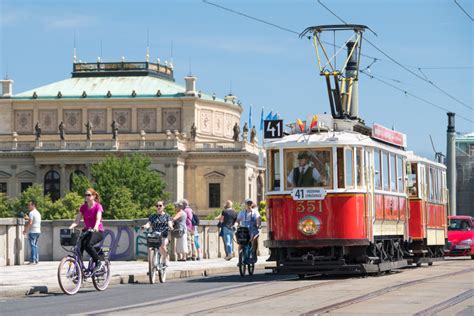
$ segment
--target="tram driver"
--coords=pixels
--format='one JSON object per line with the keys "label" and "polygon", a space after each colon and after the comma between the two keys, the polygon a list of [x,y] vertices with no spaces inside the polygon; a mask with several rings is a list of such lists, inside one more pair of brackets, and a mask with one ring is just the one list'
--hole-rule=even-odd
{"label": "tram driver", "polygon": [[302,152],[297,155],[298,162],[298,166],[292,169],[287,177],[287,181],[290,186],[299,187],[312,187],[323,184],[322,178],[320,174],[317,169],[309,164],[310,156],[308,152]]}

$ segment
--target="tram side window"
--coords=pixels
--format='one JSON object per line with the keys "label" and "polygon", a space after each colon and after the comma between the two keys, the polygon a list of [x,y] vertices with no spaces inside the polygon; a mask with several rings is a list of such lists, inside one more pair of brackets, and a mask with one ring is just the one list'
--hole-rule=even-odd
{"label": "tram side window", "polygon": [[430,167],[429,169],[428,176],[428,180],[429,200],[433,201],[434,199],[434,185],[433,172],[433,168]]}
{"label": "tram side window", "polygon": [[356,179],[357,185],[358,187],[362,187],[362,150],[361,148],[357,148],[356,151]]}
{"label": "tram side window", "polygon": [[397,176],[398,188],[398,192],[403,193],[404,191],[403,166],[403,159],[399,156],[397,156]]}
{"label": "tram side window", "polygon": [[269,190],[271,191],[276,190],[280,190],[280,160],[279,151],[277,150],[270,150],[268,155],[269,159],[268,162],[269,166],[268,170],[270,171],[269,175],[270,177],[269,186],[270,186]]}
{"label": "tram side window", "polygon": [[381,190],[382,189],[381,180],[381,170],[380,151],[377,149],[375,149],[374,152],[374,179],[375,189]]}
{"label": "tram side window", "polygon": [[351,188],[354,186],[353,171],[353,150],[349,148],[347,148],[343,151],[345,151],[345,175],[346,173],[345,182],[345,187],[347,188]]}
{"label": "tram side window", "polygon": [[295,187],[330,187],[332,183],[331,178],[332,171],[331,158],[331,149],[312,149],[310,150],[289,150],[285,151],[285,164],[286,184],[286,189],[291,189]]}
{"label": "tram side window", "polygon": [[417,197],[418,195],[418,188],[417,190],[418,185],[417,168],[417,164],[415,163],[407,163],[407,173],[408,179],[409,195],[412,197]]}
{"label": "tram side window", "polygon": [[383,151],[382,152],[382,176],[383,190],[385,191],[389,191],[389,171],[388,156],[387,152]]}
{"label": "tram side window", "polygon": [[392,192],[396,192],[397,191],[396,184],[397,184],[396,177],[396,164],[395,155],[391,154],[389,155],[390,161],[390,187]]}

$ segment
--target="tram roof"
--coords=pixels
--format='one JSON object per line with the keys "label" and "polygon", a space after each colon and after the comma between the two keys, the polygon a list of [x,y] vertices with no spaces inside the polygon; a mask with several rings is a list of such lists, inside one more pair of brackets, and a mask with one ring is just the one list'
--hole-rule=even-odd
{"label": "tram roof", "polygon": [[408,151],[406,152],[408,161],[413,162],[422,163],[436,166],[442,169],[447,169],[446,165],[443,164],[417,155],[412,151]]}
{"label": "tram roof", "polygon": [[301,134],[303,133],[289,135],[277,140],[265,143],[265,148],[269,149],[276,148],[300,148],[323,147],[348,145],[351,146],[365,146],[383,149],[406,156],[407,151],[375,140],[369,136],[357,132],[349,131],[330,131],[328,132],[324,132],[309,134]]}

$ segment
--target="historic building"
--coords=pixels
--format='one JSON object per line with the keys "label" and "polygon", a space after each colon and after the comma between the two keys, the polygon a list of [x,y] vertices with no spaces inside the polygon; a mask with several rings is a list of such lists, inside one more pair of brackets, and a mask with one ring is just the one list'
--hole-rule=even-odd
{"label": "historic building", "polygon": [[43,183],[45,192],[55,199],[66,194],[70,190],[72,174],[76,173],[90,176],[90,165],[109,155],[119,155],[136,152],[145,153],[152,159],[152,167],[163,176],[173,199],[187,198],[200,214],[222,206],[225,200],[243,201],[247,197],[257,200],[263,198],[263,154],[255,139],[248,141],[247,132],[240,133],[240,117],[242,110],[235,97],[229,94],[223,100],[196,90],[196,78],[192,76],[185,77],[185,86],[175,84],[173,65],[147,62],[117,62],[107,63],[98,61],[97,63],[74,63],[71,78],[50,84],[17,94],[12,94],[13,80],[2,80],[3,90],[0,99],[0,191],[10,196],[16,196],[33,183]]}

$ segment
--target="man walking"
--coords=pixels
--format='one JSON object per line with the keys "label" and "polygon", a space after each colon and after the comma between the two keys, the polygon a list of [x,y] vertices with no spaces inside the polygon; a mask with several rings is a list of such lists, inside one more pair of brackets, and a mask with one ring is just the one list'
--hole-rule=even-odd
{"label": "man walking", "polygon": [[188,200],[184,199],[180,201],[183,204],[184,210],[187,216],[186,222],[187,232],[188,257],[187,260],[196,260],[196,250],[194,242],[194,227],[192,223],[193,214],[193,210],[190,208]]}
{"label": "man walking", "polygon": [[29,216],[29,220],[26,224],[23,233],[25,236],[28,231],[28,235],[31,251],[30,260],[30,264],[37,264],[39,261],[38,245],[38,241],[41,231],[41,215],[36,208],[36,201],[32,200],[28,202]]}

